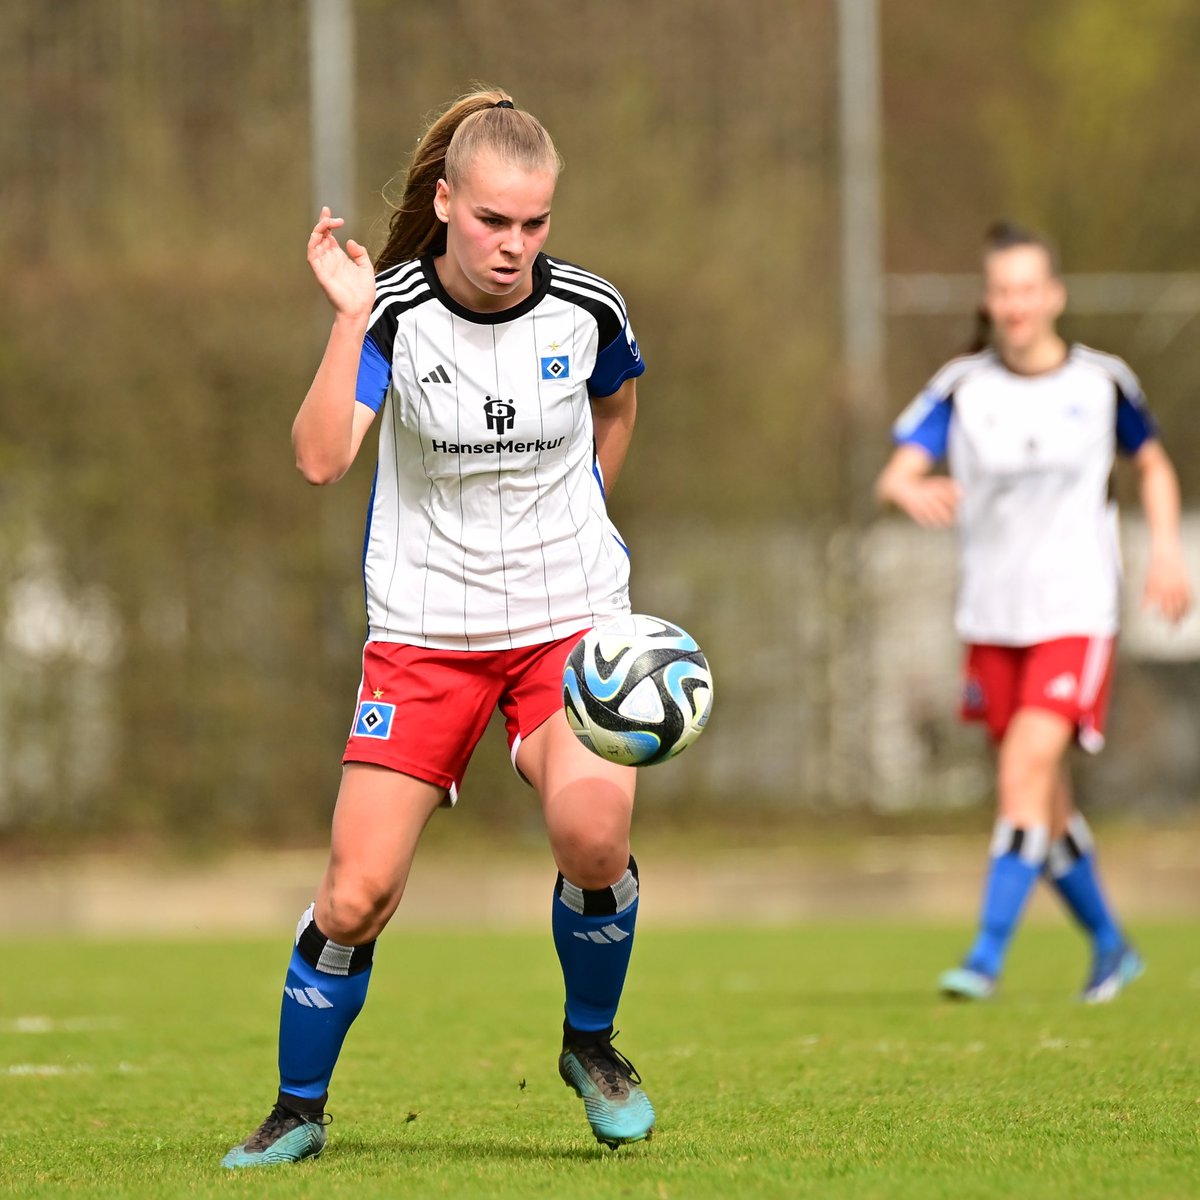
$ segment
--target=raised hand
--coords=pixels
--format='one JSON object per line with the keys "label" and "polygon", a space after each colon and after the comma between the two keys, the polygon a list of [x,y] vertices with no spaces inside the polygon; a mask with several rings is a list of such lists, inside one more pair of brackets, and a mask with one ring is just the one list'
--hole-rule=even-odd
{"label": "raised hand", "polygon": [[374,270],[366,248],[352,239],[348,239],[344,250],[332,232],[344,225],[344,219],[332,216],[330,207],[324,206],[308,240],[307,259],[318,282],[336,313],[341,316],[360,318],[369,314],[375,295]]}

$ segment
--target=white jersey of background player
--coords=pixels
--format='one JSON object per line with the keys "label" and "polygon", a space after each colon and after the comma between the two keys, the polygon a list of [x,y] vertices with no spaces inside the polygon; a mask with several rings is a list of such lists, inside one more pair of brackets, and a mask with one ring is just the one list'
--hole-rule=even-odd
{"label": "white jersey of background player", "polygon": [[1117,450],[1134,455],[1156,432],[1137,379],[1121,359],[1073,344],[1054,369],[1032,376],[1017,375],[992,348],[954,360],[940,370],[895,423],[896,441],[925,449],[933,459],[945,459],[961,490],[956,519],[961,543],[961,575],[956,614],[957,632],[964,642],[1024,646],[1076,635],[1110,637],[1117,632],[1120,564],[1115,505],[1109,489]]}
{"label": "white jersey of background player", "polygon": [[[1144,600],[1174,622],[1187,611],[1191,599],[1180,547],[1178,484],[1132,373],[1120,359],[1065,342],[1056,329],[1066,298],[1052,247],[1041,236],[1001,224],[989,232],[984,255],[984,316],[992,346],[945,365],[898,420],[893,432],[897,445],[877,484],[877,494],[926,526],[957,525],[962,563],[956,627],[966,644],[962,716],[985,722],[997,751],[997,814],[978,934],[962,965],[944,973],[938,983],[947,996],[984,1000],[994,992],[1013,932],[1030,891],[1044,870],[1092,940],[1092,966],[1082,994],[1090,1002],[1110,999],[1142,971],[1142,960],[1125,938],[1100,888],[1087,825],[1075,807],[1065,756],[1073,740],[1092,750],[1101,748],[1118,620],[1119,559],[1110,481],[1118,448],[1134,462],[1153,543]],[[950,479],[930,474],[943,457],[949,462]]]}

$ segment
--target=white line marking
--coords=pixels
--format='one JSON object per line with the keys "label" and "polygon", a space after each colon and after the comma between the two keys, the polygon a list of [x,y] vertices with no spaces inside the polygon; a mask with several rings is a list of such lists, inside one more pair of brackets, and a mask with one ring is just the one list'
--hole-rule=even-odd
{"label": "white line marking", "polygon": [[60,1032],[79,1032],[110,1031],[121,1027],[123,1023],[119,1018],[109,1017],[85,1017],[55,1018],[37,1015],[27,1015],[0,1021],[0,1033],[31,1034],[40,1034]]}

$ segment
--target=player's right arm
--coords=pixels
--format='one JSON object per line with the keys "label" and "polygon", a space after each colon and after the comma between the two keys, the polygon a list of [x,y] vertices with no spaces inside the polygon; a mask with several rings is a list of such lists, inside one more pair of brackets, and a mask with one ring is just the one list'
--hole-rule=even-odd
{"label": "player's right arm", "polygon": [[893,427],[894,451],[875,483],[874,493],[879,503],[894,505],[923,527],[942,528],[954,524],[959,498],[959,488],[952,479],[931,474],[936,463],[947,454],[954,396],[941,385],[952,364],[938,373],[898,417]]}
{"label": "player's right arm", "polygon": [[327,345],[314,379],[293,423],[292,438],[297,467],[307,481],[318,486],[335,482],[348,470],[376,413],[370,408],[356,402],[356,384],[364,340],[375,296],[374,270],[365,247],[350,238],[344,251],[332,232],[345,222],[324,207],[308,241],[307,256],[311,269],[334,310],[334,320]]}
{"label": "player's right arm", "polygon": [[953,524],[959,496],[958,487],[951,478],[930,475],[935,459],[924,446],[914,443],[902,443],[897,446],[876,481],[874,491],[880,504],[891,504],[902,510],[922,527],[943,528]]}

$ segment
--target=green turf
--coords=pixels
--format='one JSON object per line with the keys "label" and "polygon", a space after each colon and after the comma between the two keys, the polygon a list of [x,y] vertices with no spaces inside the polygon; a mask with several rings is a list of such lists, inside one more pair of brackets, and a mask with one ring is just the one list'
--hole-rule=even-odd
{"label": "green turf", "polygon": [[954,1006],[935,999],[931,982],[961,951],[964,932],[897,925],[640,933],[617,1044],[639,1065],[660,1117],[655,1140],[610,1154],[590,1140],[580,1104],[556,1077],[559,980],[549,935],[388,933],[381,942],[369,1003],[349,1039],[335,1082],[329,1147],[320,1161],[256,1171],[222,1172],[218,1158],[266,1115],[274,1090],[274,1031],[288,934],[275,943],[11,941],[0,946],[0,1194],[156,1197],[448,1197],[691,1200],[698,1197],[947,1198],[951,1197],[1200,1197],[1200,927],[1176,923],[1137,930],[1150,971],[1113,1005],[1088,1009],[1073,1000],[1086,968],[1083,942],[1065,927],[1032,927],[1020,933],[1002,996],[985,1006]]}

